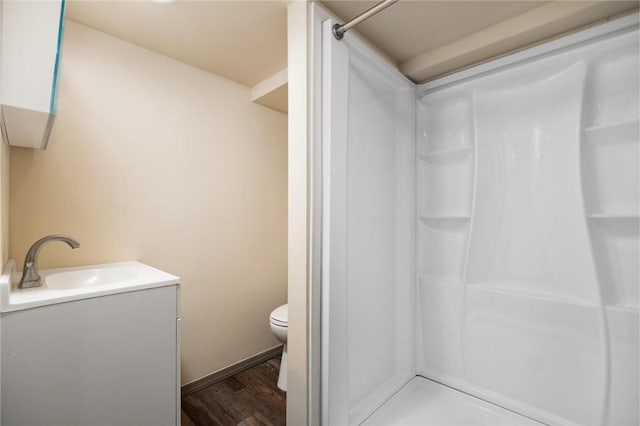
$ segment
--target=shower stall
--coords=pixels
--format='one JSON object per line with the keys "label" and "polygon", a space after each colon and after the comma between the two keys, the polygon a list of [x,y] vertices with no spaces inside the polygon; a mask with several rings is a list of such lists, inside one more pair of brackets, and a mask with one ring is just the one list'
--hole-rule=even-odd
{"label": "shower stall", "polygon": [[333,36],[331,19],[322,26],[322,245],[321,418],[324,425],[589,425],[638,426],[639,376],[639,37],[637,16],[629,16],[421,85],[413,84],[363,42],[348,32],[340,42]]}

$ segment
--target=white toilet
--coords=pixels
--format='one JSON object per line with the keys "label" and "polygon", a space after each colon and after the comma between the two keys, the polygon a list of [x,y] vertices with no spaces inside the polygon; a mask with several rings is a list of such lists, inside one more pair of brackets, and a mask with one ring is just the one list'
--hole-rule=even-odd
{"label": "white toilet", "polygon": [[270,315],[270,326],[273,333],[278,340],[284,344],[278,381],[277,385],[281,390],[286,391],[287,389],[287,344],[288,322],[288,304],[280,306],[273,310]]}

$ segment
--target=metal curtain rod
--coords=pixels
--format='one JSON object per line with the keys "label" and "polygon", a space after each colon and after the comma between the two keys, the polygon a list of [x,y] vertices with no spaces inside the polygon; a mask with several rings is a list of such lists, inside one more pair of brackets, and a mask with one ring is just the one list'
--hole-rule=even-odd
{"label": "metal curtain rod", "polygon": [[344,24],[335,24],[333,27],[333,34],[337,40],[341,40],[346,32],[355,26],[378,13],[400,0],[384,0],[379,3],[375,5],[361,14]]}

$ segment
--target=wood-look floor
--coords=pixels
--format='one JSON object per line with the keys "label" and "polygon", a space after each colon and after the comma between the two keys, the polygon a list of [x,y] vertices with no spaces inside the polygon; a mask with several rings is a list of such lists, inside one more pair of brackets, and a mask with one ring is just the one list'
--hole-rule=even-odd
{"label": "wood-look floor", "polygon": [[272,426],[285,425],[286,421],[286,393],[276,387],[280,363],[279,356],[187,396],[182,399],[182,426],[235,425],[249,426],[260,425]]}

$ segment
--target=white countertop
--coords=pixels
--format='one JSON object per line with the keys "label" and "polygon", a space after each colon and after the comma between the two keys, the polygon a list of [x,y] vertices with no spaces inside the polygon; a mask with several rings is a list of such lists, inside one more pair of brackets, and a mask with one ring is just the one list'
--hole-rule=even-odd
{"label": "white countertop", "polygon": [[[11,258],[6,266],[5,273],[0,278],[0,312],[8,312],[41,306],[61,303],[90,298],[151,288],[174,285],[179,285],[180,278],[139,262],[133,261],[76,267],[39,270],[43,283],[41,287],[22,289],[17,287],[21,274],[15,271],[15,261]],[[83,287],[59,289],[46,287],[46,277],[53,274],[78,271],[105,270],[123,270],[127,272],[127,278],[119,281]]]}

